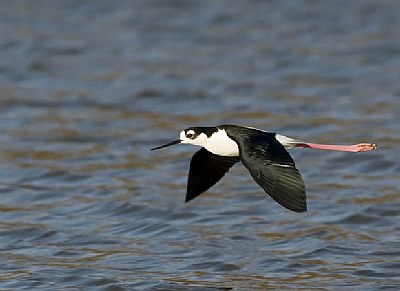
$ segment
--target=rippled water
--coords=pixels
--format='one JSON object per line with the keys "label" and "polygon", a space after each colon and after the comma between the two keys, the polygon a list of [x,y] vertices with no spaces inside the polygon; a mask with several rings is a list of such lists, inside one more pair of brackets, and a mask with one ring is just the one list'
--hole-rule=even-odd
{"label": "rippled water", "polygon": [[[400,3],[396,1],[137,1],[15,1],[2,1],[0,12],[0,196],[0,290],[274,290],[400,290],[400,160],[398,146],[400,139]],[[226,177],[208,192],[188,204],[184,203],[188,163],[196,147],[178,146],[151,153],[150,148],[177,137],[179,131],[189,126],[216,125],[224,123],[248,125],[315,142],[352,144],[371,141],[379,145],[379,151],[358,154],[302,150],[291,151],[307,185],[309,212],[300,214],[289,212],[272,201],[253,181],[242,165],[235,166]]]}

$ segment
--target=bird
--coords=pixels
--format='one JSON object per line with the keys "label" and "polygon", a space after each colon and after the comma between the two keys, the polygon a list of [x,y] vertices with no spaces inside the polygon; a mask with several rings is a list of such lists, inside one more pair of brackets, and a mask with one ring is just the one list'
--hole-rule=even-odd
{"label": "bird", "polygon": [[377,144],[363,143],[352,145],[336,145],[312,143],[299,140],[279,134],[245,126],[226,124],[227,125],[189,127],[181,131],[178,139],[163,145],[152,148],[152,151],[178,144],[189,144],[202,147],[192,157],[189,169],[185,202],[188,202],[206,191],[218,182],[229,170],[235,164],[240,162],[245,166],[256,183],[271,197],[282,206],[294,212],[302,212],[307,211],[306,189],[303,179],[292,158],[287,150],[293,148],[303,148],[352,152],[363,152],[377,149]]}

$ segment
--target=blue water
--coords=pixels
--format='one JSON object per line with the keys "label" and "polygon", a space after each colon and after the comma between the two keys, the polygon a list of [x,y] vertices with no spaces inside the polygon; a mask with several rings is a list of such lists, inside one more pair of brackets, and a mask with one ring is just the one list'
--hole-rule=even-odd
{"label": "blue water", "polygon": [[[396,1],[154,1],[2,1],[0,12],[0,192],[0,290],[400,290],[400,158],[398,152],[400,129],[400,2]],[[357,154],[297,149],[290,151],[307,185],[308,213],[293,213],[276,204],[253,181],[245,168],[239,163],[212,189],[189,203],[184,203],[189,162],[197,147],[177,146],[155,152],[148,149],[177,138],[180,131],[188,126],[215,125],[227,123],[251,126],[312,142],[350,144],[365,142],[378,143],[378,151]]]}

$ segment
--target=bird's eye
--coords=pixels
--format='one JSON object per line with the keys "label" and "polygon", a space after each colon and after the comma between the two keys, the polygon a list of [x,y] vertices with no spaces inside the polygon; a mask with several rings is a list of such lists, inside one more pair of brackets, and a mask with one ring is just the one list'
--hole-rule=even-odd
{"label": "bird's eye", "polygon": [[194,130],[191,129],[186,131],[185,130],[185,134],[186,138],[190,139],[194,139],[196,136],[196,134]]}

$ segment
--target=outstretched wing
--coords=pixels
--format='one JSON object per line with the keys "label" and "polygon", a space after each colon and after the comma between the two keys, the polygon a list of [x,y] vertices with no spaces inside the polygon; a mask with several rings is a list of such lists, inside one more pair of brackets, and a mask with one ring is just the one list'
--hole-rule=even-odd
{"label": "outstretched wing", "polygon": [[187,202],[193,199],[207,190],[219,181],[228,171],[233,165],[239,161],[239,157],[233,157],[219,156],[212,153],[208,151],[204,148],[202,148],[194,154],[191,161],[190,166],[188,178],[187,188],[187,192],[185,202]]}
{"label": "outstretched wing", "polygon": [[240,154],[240,158],[242,162],[249,171],[254,180],[264,189],[264,191],[280,204],[290,210],[298,212],[307,211],[306,195],[305,190],[305,186],[300,173],[296,167],[294,161],[286,150],[275,138],[275,134],[256,130],[257,129],[245,128],[239,136],[233,136],[229,135],[229,128],[227,131],[228,136],[236,141],[238,145]]}

